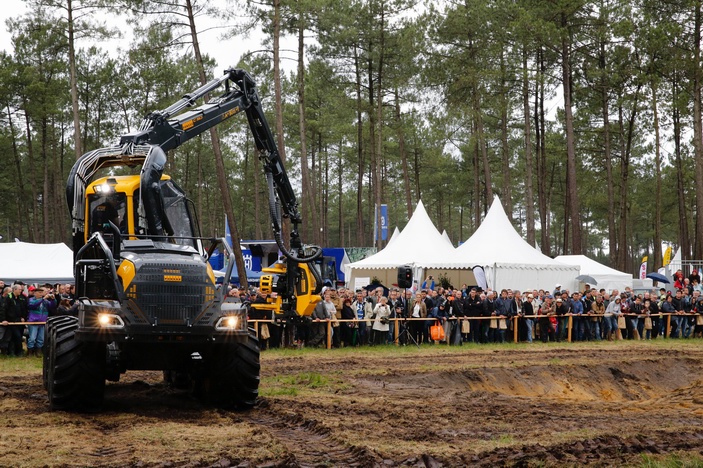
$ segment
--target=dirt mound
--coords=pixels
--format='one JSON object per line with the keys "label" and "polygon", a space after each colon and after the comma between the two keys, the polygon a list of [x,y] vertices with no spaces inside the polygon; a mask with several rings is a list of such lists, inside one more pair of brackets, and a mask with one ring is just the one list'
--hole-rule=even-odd
{"label": "dirt mound", "polygon": [[3,466],[200,467],[400,466],[427,467],[451,466],[610,465],[641,463],[640,454],[658,455],[680,452],[703,464],[703,406],[701,369],[703,350],[699,342],[685,343],[672,341],[658,344],[630,343],[513,348],[487,347],[464,349],[440,347],[263,353],[260,403],[250,412],[235,413],[205,406],[185,392],[163,385],[160,372],[129,372],[121,382],[107,384],[104,412],[88,415],[49,412],[39,368],[20,373],[0,363],[0,456]]}
{"label": "dirt mound", "polygon": [[[595,364],[553,365],[534,365],[515,367],[488,367],[476,369],[417,374],[402,374],[385,376],[382,385],[388,390],[398,390],[404,388],[424,388],[431,387],[450,392],[465,391],[494,393],[507,396],[539,398],[603,401],[641,401],[651,399],[689,385],[696,381],[700,363],[694,359],[664,358],[624,362],[620,361]],[[378,379],[362,382],[373,387],[378,386]]]}

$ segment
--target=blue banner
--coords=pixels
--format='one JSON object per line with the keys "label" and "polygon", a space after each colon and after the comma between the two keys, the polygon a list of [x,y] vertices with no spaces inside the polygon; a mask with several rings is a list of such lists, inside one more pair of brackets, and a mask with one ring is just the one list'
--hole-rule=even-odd
{"label": "blue banner", "polygon": [[388,213],[387,204],[382,204],[380,213],[381,231],[381,239],[385,241],[388,237]]}
{"label": "blue banner", "polygon": [[225,215],[225,237],[230,246],[233,247],[230,229],[229,227],[227,215]]}

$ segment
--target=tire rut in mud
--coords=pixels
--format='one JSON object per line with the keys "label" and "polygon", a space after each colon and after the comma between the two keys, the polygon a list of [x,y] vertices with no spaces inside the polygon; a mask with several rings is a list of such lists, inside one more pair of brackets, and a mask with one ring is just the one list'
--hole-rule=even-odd
{"label": "tire rut in mud", "polygon": [[626,437],[612,435],[548,446],[538,444],[530,446],[500,448],[465,458],[464,462],[473,466],[485,467],[502,466],[530,466],[536,463],[549,466],[594,464],[619,465],[631,462],[642,454],[658,455],[681,451],[703,453],[703,431],[696,431],[685,433],[674,433],[657,431],[647,434],[642,434]]}
{"label": "tire rut in mud", "polygon": [[332,436],[330,431],[317,421],[308,419],[297,413],[284,414],[269,407],[265,401],[259,403],[259,408],[246,416],[244,420],[261,427],[268,432],[286,448],[287,452],[285,460],[278,462],[278,466],[300,467],[304,468],[325,466],[346,467],[365,467],[379,465],[380,461],[372,452],[365,448],[352,446],[341,441]]}

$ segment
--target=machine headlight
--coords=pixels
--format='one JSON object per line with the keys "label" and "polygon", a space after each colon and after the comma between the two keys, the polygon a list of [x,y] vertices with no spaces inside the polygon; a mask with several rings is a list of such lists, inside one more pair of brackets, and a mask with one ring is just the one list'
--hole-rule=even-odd
{"label": "machine headlight", "polygon": [[227,315],[229,316],[224,316],[219,319],[216,325],[216,329],[219,331],[231,331],[246,330],[247,325],[246,322],[246,318],[242,315]]}
{"label": "machine headlight", "polygon": [[124,328],[125,326],[124,322],[120,316],[118,315],[106,313],[98,313],[98,322],[101,328],[109,328],[113,329],[120,328]]}

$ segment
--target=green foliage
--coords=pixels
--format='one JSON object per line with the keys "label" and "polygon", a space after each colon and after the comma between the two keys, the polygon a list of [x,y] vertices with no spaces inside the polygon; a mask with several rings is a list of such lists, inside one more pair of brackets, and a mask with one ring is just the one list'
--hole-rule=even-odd
{"label": "green foliage", "polygon": [[[661,238],[676,242],[686,237],[701,245],[695,233],[696,193],[701,183],[694,170],[699,159],[692,144],[700,64],[696,62],[695,3],[645,0],[604,2],[561,0],[438,2],[420,6],[405,0],[310,0],[281,4],[283,39],[296,38],[301,25],[304,30],[305,110],[307,156],[314,192],[316,226],[307,219],[302,228],[307,242],[315,233],[325,245],[370,245],[375,201],[372,157],[378,152],[381,201],[388,204],[391,227],[403,227],[408,219],[407,195],[413,205],[421,198],[435,224],[455,241],[467,239],[492,201],[488,193],[498,193],[519,231],[525,235],[527,189],[534,190],[537,232],[546,232],[552,256],[573,249],[563,239],[568,188],[575,185],[580,199],[585,253],[608,262],[608,251],[627,252],[614,266],[633,271],[637,260],[655,249],[655,186],[661,184]],[[0,206],[2,236],[41,241],[67,240],[68,224],[62,187],[73,160],[71,104],[68,69],[68,19],[63,1],[30,1],[28,15],[11,20],[12,50],[0,57],[0,164],[0,197],[18,202]],[[186,10],[184,1],[121,0],[122,10],[104,9],[117,3],[83,0],[75,25],[80,34],[76,56],[82,146],[87,150],[114,144],[122,133],[135,130],[146,113],[166,107],[199,84],[188,25],[178,18]],[[242,115],[219,127],[238,225],[244,238],[270,237],[264,185],[252,138]],[[222,235],[224,220],[209,137],[200,137],[172,152],[167,169],[194,200],[204,234]],[[225,20],[228,33],[221,46],[230,47],[255,30],[271,39],[272,3],[194,2],[200,28],[216,14]],[[288,172],[299,191],[301,151],[297,69],[283,77],[283,112]],[[566,178],[566,142],[560,58],[564,44],[570,44],[577,171],[576,182]],[[269,122],[274,122],[271,54],[259,51],[246,53],[240,65],[255,76]],[[112,24],[100,21],[100,10],[129,18],[134,40],[117,56],[111,56],[94,39],[113,36]],[[655,176],[652,91],[656,86],[662,139],[662,177]],[[533,167],[526,164],[523,74],[526,78]],[[216,71],[203,49],[209,77]],[[532,170],[533,187],[527,187],[527,170]]]}

